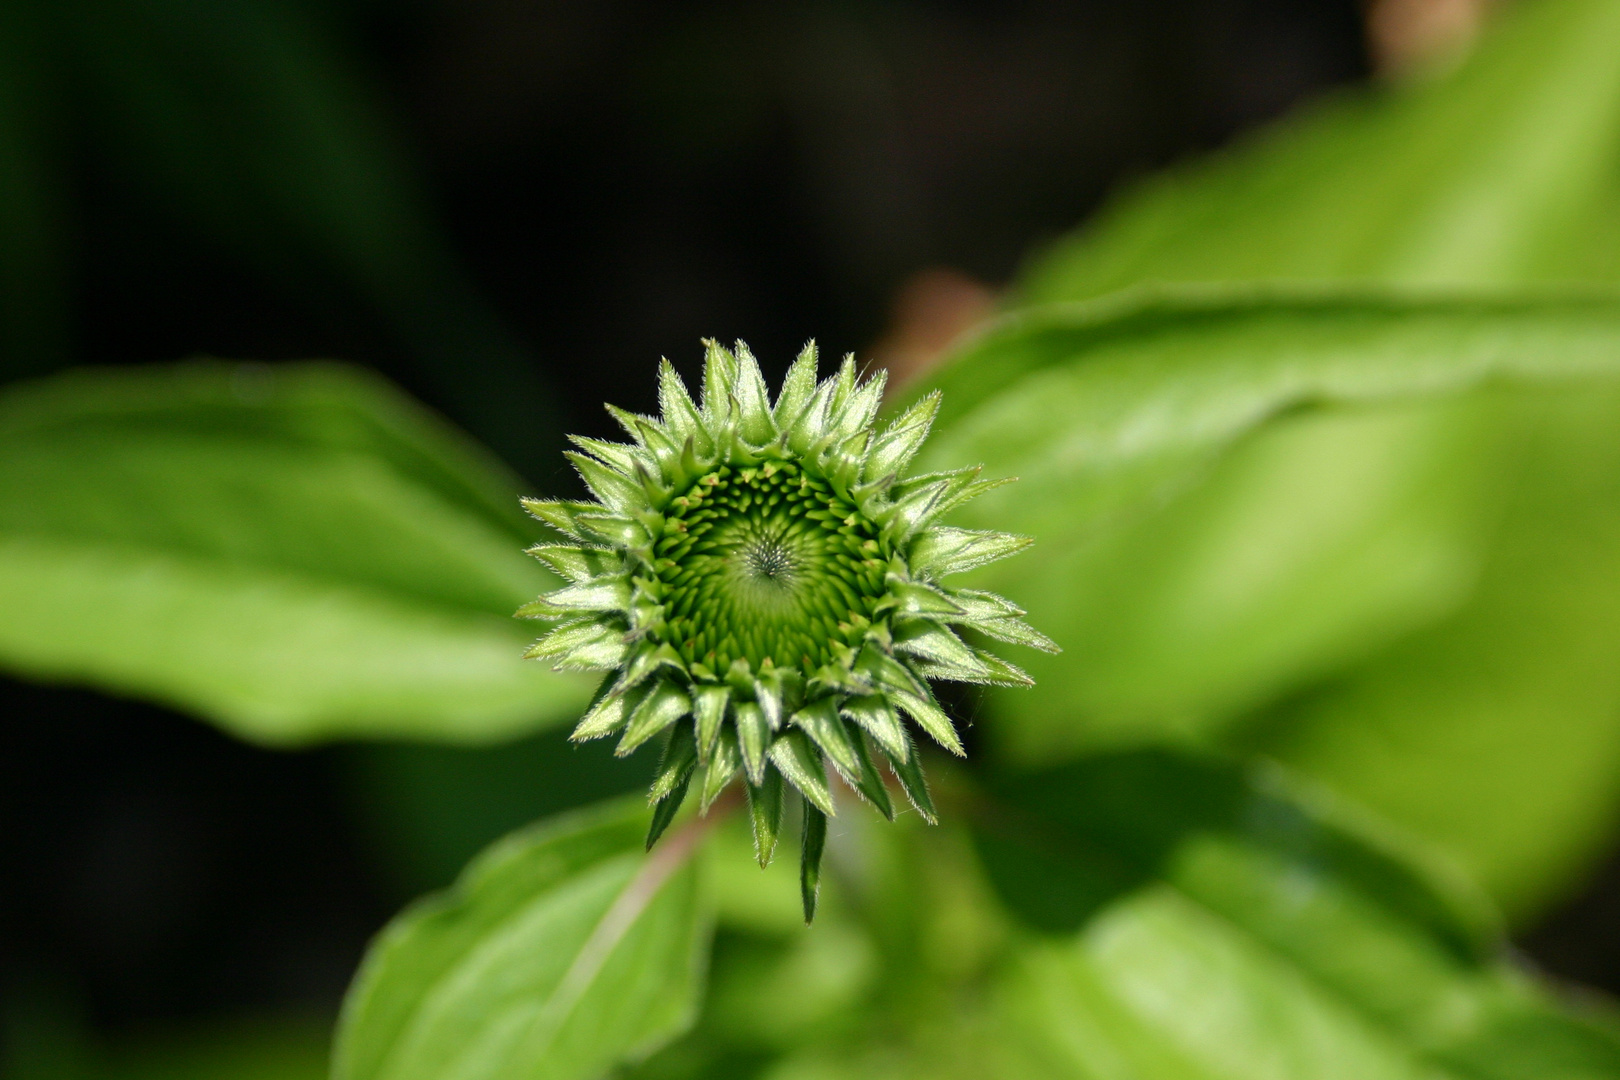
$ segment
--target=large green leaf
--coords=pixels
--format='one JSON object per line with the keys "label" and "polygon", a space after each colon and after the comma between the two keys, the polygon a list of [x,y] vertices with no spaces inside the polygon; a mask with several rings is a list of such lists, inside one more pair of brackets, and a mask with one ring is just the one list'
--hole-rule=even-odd
{"label": "large green leaf", "polygon": [[1152,1078],[1457,1078],[1547,1080],[1620,1076],[1620,1024],[1610,1009],[1560,1000],[1500,953],[1501,945],[1467,891],[1412,848],[1350,818],[1330,801],[1303,793],[1273,769],[1242,771],[1216,762],[1152,752],[1105,757],[1044,773],[1010,778],[982,842],[994,876],[1016,907],[1035,897],[1049,918],[1051,880],[1086,883],[1066,912],[1079,929],[1019,952],[1000,988],[990,1031],[1016,1064],[1007,1075]]}
{"label": "large green leaf", "polygon": [[[1033,311],[984,336],[938,378],[947,406],[927,464],[983,461],[990,475],[1021,475],[1021,482],[983,496],[962,521],[1036,535],[1032,551],[978,578],[1029,608],[1031,620],[1067,650],[1060,657],[1026,657],[1035,690],[992,694],[995,740],[1012,755],[1031,761],[1145,741],[1234,738],[1291,754],[1306,771],[1341,782],[1423,834],[1452,846],[1514,908],[1554,886],[1599,838],[1612,813],[1620,764],[1620,692],[1600,659],[1620,643],[1620,538],[1609,524],[1619,411],[1620,307],[1608,300],[1423,302],[1394,299],[1201,292]],[[1313,698],[1267,718],[1263,710],[1363,665],[1376,673],[1404,663],[1427,680],[1373,696]],[[1426,653],[1382,653],[1419,631],[1435,636]],[[1307,751],[1302,716],[1318,718]]]}
{"label": "large green leaf", "polygon": [[337,365],[264,366],[197,363],[168,368],[74,373],[0,394],[0,647],[0,664],[28,677],[79,682],[189,708],[251,739],[285,743],[342,735],[421,736],[461,741],[495,738],[563,719],[579,708],[589,687],[518,659],[527,633],[510,614],[551,580],[521,549],[533,536],[514,507],[519,484],[493,461],[379,380]]}
{"label": "large green leaf", "polygon": [[1032,620],[1066,649],[1058,658],[1026,657],[1037,688],[999,697],[1018,706],[999,734],[1029,754],[1131,738],[1139,720],[1160,734],[1168,721],[1201,732],[1452,609],[1468,596],[1500,512],[1502,464],[1517,442],[1513,392],[1620,375],[1620,306],[1607,301],[1425,303],[1386,298],[1194,295],[1039,311],[1015,318],[980,341],[935,380],[947,403],[923,467],[972,461],[1021,481],[983,495],[959,515],[963,523],[1027,532],[1039,541],[1029,553],[976,575],[1029,607]]}
{"label": "large green leaf", "polygon": [[1620,384],[1549,393],[1520,405],[1536,423],[1517,444],[1506,505],[1477,585],[1458,612],[1273,711],[1243,742],[1254,749],[1273,754],[1448,845],[1481,875],[1511,912],[1530,911],[1560,890],[1610,837],[1620,786],[1620,550]]}
{"label": "large green leaf", "polygon": [[710,917],[689,852],[696,833],[675,833],[649,855],[641,852],[649,816],[643,800],[635,799],[572,814],[506,838],[472,863],[453,890],[420,903],[396,919],[373,944],[346,1002],[334,1059],[335,1080],[592,1080],[616,1064],[643,1055],[688,1026],[695,1012],[706,965]]}
{"label": "large green leaf", "polygon": [[[807,935],[722,937],[715,961],[716,992],[697,1031],[631,1074],[643,1080],[756,1075],[774,1080],[1005,1078],[1009,1080],[1217,1080],[1314,1077],[1447,1080],[1587,1080],[1620,1076],[1620,1023],[1608,1004],[1571,1000],[1518,964],[1507,951],[1494,909],[1447,859],[1274,766],[1242,766],[1221,758],[1154,750],[1100,755],[1064,767],[998,775],[985,787],[967,787],[952,769],[933,770],[946,823],[938,829],[905,822],[868,828],[852,816],[832,838],[827,901],[836,932],[819,944],[820,924]],[[834,1015],[816,1014],[828,983],[849,972],[855,955],[882,966]],[[980,859],[961,841],[970,821]],[[813,1023],[783,1004],[802,1002]]]}
{"label": "large green leaf", "polygon": [[1025,304],[1080,299],[1143,282],[1350,278],[1421,284],[1482,284],[1620,277],[1620,128],[1620,4],[1612,0],[1528,0],[1518,3],[1461,69],[1433,84],[1364,90],[1309,111],[1212,160],[1156,178],[1131,193],[1031,267],[1019,290]]}
{"label": "large green leaf", "polygon": [[[1482,379],[1559,380],[1571,374],[1556,340],[1530,343],[1509,323],[1457,333],[1415,323],[1403,344],[1318,320],[1251,319],[1253,363],[1236,360],[1230,323],[1184,312],[1182,344],[1156,355],[1155,305],[1122,300],[1119,318],[1039,311],[966,350],[970,361],[944,377],[977,431],[1018,429],[1019,461],[958,444],[958,453],[1037,480],[1000,501],[1046,548],[1001,583],[1053,618],[1044,628],[1070,650],[1062,660],[1031,663],[1042,685],[1027,716],[999,729],[1027,755],[1160,738],[1225,738],[1272,708],[1263,730],[1240,736],[1244,746],[1277,753],[1454,848],[1517,915],[1547,900],[1603,841],[1620,798],[1620,695],[1601,658],[1616,642],[1617,545],[1607,516],[1613,401],[1599,388],[1583,419],[1579,402],[1527,401],[1523,388],[1456,395]],[[1019,290],[1023,304],[1087,298],[1147,282],[1375,281],[1428,288],[1620,278],[1620,4],[1612,0],[1531,0],[1515,5],[1463,66],[1440,79],[1354,91],[1213,158],[1146,183],[1035,264]],[[1165,381],[1098,431],[1094,411],[1114,409],[1110,334],[1143,347],[1135,371]],[[1046,402],[1045,425],[981,407],[1024,373],[1028,384],[990,408]],[[1060,498],[1062,458],[1091,457]],[[1489,375],[1475,365],[1491,349],[1516,358]],[[1067,351],[1073,397],[1046,361]],[[1299,360],[1331,354],[1343,361],[1336,374]],[[1537,430],[1568,425],[1568,437],[1554,447]],[[1058,342],[1086,322],[1087,345]]]}

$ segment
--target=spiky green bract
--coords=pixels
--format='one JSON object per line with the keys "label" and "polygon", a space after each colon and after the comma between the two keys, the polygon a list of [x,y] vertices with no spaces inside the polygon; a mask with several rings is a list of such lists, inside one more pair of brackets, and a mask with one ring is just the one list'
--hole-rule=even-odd
{"label": "spiky green bract", "polygon": [[608,409],[633,439],[626,444],[574,439],[581,452],[569,455],[598,502],[525,501],[528,511],[569,538],[531,550],[569,582],[519,611],[519,615],[562,622],[527,652],[560,668],[610,671],[572,737],[581,740],[618,735],[621,756],[658,736],[665,747],[651,794],[656,805],[650,847],[695,785],[703,811],[740,772],[746,781],[759,861],[768,864],[782,823],[784,778],[804,800],[801,879],[807,921],[813,916],[825,817],[836,811],[825,765],[891,819],[894,806],[876,763],[885,760],[909,800],[930,823],[935,816],[904,716],[952,753],[963,753],[955,729],[929,689],[928,679],[1027,686],[1023,671],[957,636],[964,626],[986,637],[1056,651],[1051,642],[1021,621],[1022,610],[995,594],[944,587],[940,578],[1016,553],[1029,539],[940,526],[940,516],[998,482],[979,480],[977,467],[906,478],[906,468],[928,433],[939,399],[931,394],[885,426],[876,424],[884,377],[860,381],[849,357],[834,375],[818,383],[814,343],[801,352],[773,403],[754,357],[741,342],[733,352],[710,341],[698,405],[666,360],[659,370],[661,418]]}

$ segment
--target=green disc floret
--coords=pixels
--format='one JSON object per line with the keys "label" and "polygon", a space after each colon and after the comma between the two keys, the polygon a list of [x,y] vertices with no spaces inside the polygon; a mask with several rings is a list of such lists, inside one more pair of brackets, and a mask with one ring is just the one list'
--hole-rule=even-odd
{"label": "green disc floret", "polygon": [[704,475],[665,509],[664,534],[653,546],[653,571],[664,587],[661,624],[650,636],[670,644],[690,668],[695,665],[717,677],[742,658],[755,670],[796,665],[808,673],[834,661],[832,642],[858,648],[884,594],[887,560],[877,524],[831,491],[829,485],[791,462],[736,468],[724,466]]}
{"label": "green disc floret", "polygon": [[892,818],[895,806],[877,764],[885,762],[899,790],[924,819],[934,821],[933,806],[906,719],[952,753],[964,752],[951,720],[932,695],[930,678],[1020,686],[1030,682],[1020,669],[957,634],[964,627],[985,638],[1054,650],[1054,644],[1021,621],[1022,610],[994,593],[945,587],[941,578],[1014,554],[1028,538],[941,526],[940,517],[998,482],[979,480],[977,467],[908,478],[906,468],[925,438],[939,404],[928,394],[884,426],[876,423],[884,377],[860,381],[849,357],[834,376],[817,382],[814,344],[800,353],[773,403],[752,354],[740,342],[734,353],[708,341],[701,404],[695,403],[667,360],[659,370],[661,418],[610,411],[632,437],[630,444],[574,439],[581,452],[569,454],[597,502],[524,500],[529,512],[562,533],[562,541],[530,549],[568,582],[521,609],[518,615],[560,622],[525,654],[563,668],[608,672],[573,738],[618,737],[621,756],[658,737],[662,742],[649,847],[669,824],[696,780],[703,812],[740,776],[746,787],[760,863],[772,858],[788,786],[802,795],[801,885],[807,920],[814,910],[826,816],[837,812],[826,765],[862,798]]}

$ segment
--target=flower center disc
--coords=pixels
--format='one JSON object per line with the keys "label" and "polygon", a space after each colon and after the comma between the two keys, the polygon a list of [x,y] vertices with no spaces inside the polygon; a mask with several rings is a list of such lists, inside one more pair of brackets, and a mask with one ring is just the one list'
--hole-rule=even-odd
{"label": "flower center disc", "polygon": [[701,478],[665,509],[666,531],[654,548],[654,569],[663,588],[662,624],[653,635],[672,645],[688,664],[698,664],[719,678],[736,659],[745,659],[756,672],[764,665],[818,667],[835,659],[836,644],[858,647],[884,592],[887,557],[877,526],[834,492],[829,484],[792,463],[769,462],[758,466],[722,466]]}

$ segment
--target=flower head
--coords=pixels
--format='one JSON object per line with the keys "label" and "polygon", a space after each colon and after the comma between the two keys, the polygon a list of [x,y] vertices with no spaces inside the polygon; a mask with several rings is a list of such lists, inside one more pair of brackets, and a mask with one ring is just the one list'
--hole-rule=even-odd
{"label": "flower head", "polygon": [[1031,542],[1025,537],[937,525],[944,513],[1003,481],[980,481],[978,467],[907,477],[905,470],[929,431],[940,398],[930,394],[884,427],[876,424],[884,376],[858,381],[852,358],[818,384],[814,343],[799,355],[773,404],[753,355],[740,342],[734,352],[710,341],[698,405],[666,360],[659,369],[661,418],[608,409],[634,440],[627,444],[577,438],[570,457],[598,502],[524,500],[528,511],[569,538],[530,549],[569,583],[519,610],[521,616],[562,621],[525,654],[563,668],[609,671],[573,736],[578,741],[618,734],[620,756],[660,736],[664,753],[650,794],[656,806],[649,847],[669,824],[695,780],[703,812],[740,772],[746,781],[759,861],[769,863],[782,821],[785,779],[805,800],[801,879],[807,920],[813,915],[827,816],[836,812],[824,764],[891,820],[895,809],[876,763],[884,760],[911,804],[931,823],[936,817],[906,719],[955,755],[964,752],[954,726],[929,689],[929,678],[1013,686],[1031,683],[1020,669],[958,636],[958,629],[1055,652],[1051,641],[1020,621],[1021,609],[989,592],[944,587],[940,579],[1015,553]]}

